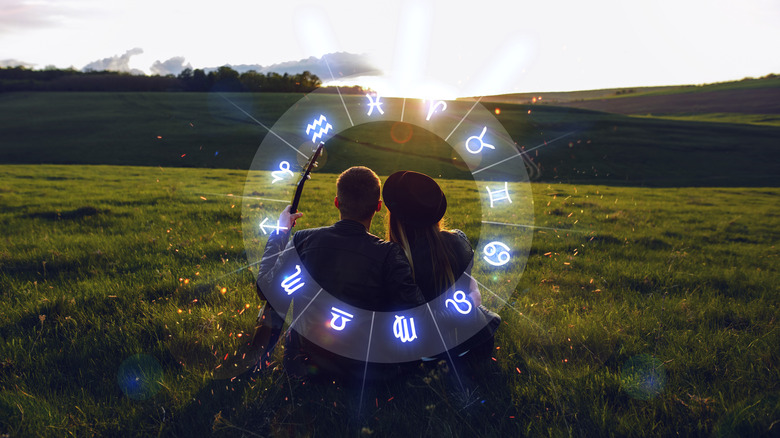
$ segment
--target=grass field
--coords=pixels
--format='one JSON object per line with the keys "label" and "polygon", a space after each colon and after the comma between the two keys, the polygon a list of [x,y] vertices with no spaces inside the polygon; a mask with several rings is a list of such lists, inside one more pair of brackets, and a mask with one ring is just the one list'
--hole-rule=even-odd
{"label": "grass field", "polygon": [[[501,110],[496,116],[520,148],[534,149],[529,155],[534,164],[531,173],[535,181],[653,187],[714,186],[750,187],[778,186],[780,170],[779,127],[750,125],[756,120],[730,116],[720,120],[701,121],[643,118],[561,107],[485,103],[490,111]],[[208,93],[0,93],[0,164],[95,164],[242,169],[248,168],[267,131],[217,94]],[[243,93],[224,95],[266,126],[270,126],[303,95],[267,93]],[[368,124],[351,129],[364,145],[380,145],[387,141],[387,130],[375,129]],[[428,141],[428,136],[421,134],[412,140]],[[347,100],[365,100],[360,96],[346,96]]]}
{"label": "grass field", "polygon": [[548,93],[530,93],[489,96],[484,97],[483,101],[494,103],[529,104],[561,106],[636,116],[690,121],[780,126],[778,118],[780,111],[780,77],[772,74],[762,78],[694,86],[643,87],[628,89],[613,89]]}
{"label": "grass field", "polygon": [[[255,294],[242,237],[240,199],[219,194],[243,193],[245,170],[112,166],[1,165],[0,170],[0,292],[4,305],[0,310],[0,433],[10,436],[121,435],[196,436],[633,436],[776,436],[780,427],[780,332],[778,328],[779,188],[649,188],[604,186],[589,184],[534,183],[535,217],[536,229],[528,265],[510,304],[504,308],[493,361],[479,369],[467,394],[454,383],[452,368],[433,366],[396,383],[367,388],[361,400],[357,388],[307,384],[288,378],[279,366],[249,381],[214,380],[210,371],[245,340],[260,303]],[[615,117],[617,133],[697,125],[663,121],[633,121]],[[303,228],[333,222],[335,209],[314,214],[319,199],[305,198]],[[306,188],[331,203],[333,175],[318,175]],[[145,370],[151,379],[134,385],[121,378],[132,362]],[[579,113],[579,123],[610,128],[599,113]],[[751,173],[735,155],[707,161],[725,160],[736,175]],[[537,122],[554,131],[560,112],[541,113]],[[472,237],[480,231],[456,216],[451,221]],[[743,128],[752,138],[777,137],[776,132]],[[154,96],[127,97],[150,102],[150,114],[158,109]],[[777,168],[763,161],[755,163],[757,173]],[[688,133],[678,139],[680,150],[690,147]],[[731,127],[705,124],[698,133]],[[23,137],[3,127],[9,139]],[[44,133],[39,140],[44,144],[54,136]],[[149,130],[152,145],[159,130]],[[59,129],[79,129],[64,122]],[[72,137],[67,147],[80,147]],[[378,220],[371,230],[382,231]]]}

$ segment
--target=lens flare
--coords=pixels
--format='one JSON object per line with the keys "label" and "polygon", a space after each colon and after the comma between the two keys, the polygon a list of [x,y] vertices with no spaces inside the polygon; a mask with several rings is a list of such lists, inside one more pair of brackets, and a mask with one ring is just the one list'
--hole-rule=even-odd
{"label": "lens flare", "polygon": [[413,134],[413,130],[412,125],[406,123],[400,122],[396,122],[392,125],[390,135],[394,142],[400,144],[404,144],[408,142],[412,138]]}
{"label": "lens flare", "polygon": [[621,385],[623,390],[632,398],[643,400],[648,400],[658,395],[663,391],[667,379],[663,363],[657,358],[645,354],[631,357],[624,365],[621,372]]}
{"label": "lens flare", "polygon": [[120,367],[118,373],[117,381],[123,393],[128,397],[134,400],[145,400],[153,396],[160,390],[163,374],[161,366],[155,357],[144,354],[137,354],[125,360]]}

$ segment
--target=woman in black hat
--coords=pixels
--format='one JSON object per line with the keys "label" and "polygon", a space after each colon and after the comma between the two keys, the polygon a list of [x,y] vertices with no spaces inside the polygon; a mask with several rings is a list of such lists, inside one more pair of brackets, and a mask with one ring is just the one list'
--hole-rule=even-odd
{"label": "woman in black hat", "polygon": [[[383,186],[383,200],[389,212],[387,216],[387,240],[398,243],[404,251],[411,264],[414,277],[427,301],[431,301],[449,289],[464,272],[470,274],[474,253],[467,236],[461,230],[444,230],[442,221],[447,205],[446,197],[437,183],[427,175],[411,171],[400,171],[389,176]],[[489,358],[493,349],[494,334],[501,322],[500,316],[481,305],[481,298],[476,281],[472,277],[469,288],[469,296],[484,322],[484,328],[456,348],[450,358],[463,356],[467,354],[479,360]]]}
{"label": "woman in black hat", "polygon": [[[449,288],[462,273],[470,269],[473,253],[470,242],[461,230],[443,230],[443,219],[447,206],[446,197],[437,183],[427,175],[411,171],[400,171],[390,175],[383,186],[383,200],[389,212],[387,222],[387,240],[398,243],[404,251],[411,264],[415,279],[427,301],[431,301]],[[481,301],[477,287],[472,287],[471,299],[479,305]]]}

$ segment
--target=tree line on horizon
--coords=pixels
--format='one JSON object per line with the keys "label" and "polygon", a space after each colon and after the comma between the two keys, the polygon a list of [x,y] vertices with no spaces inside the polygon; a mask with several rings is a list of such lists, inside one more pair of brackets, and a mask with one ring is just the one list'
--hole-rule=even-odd
{"label": "tree line on horizon", "polygon": [[[223,66],[211,71],[187,68],[177,75],[155,76],[135,75],[127,73],[111,71],[80,71],[72,68],[66,69],[49,68],[42,70],[34,70],[22,66],[17,67],[0,68],[0,92],[27,91],[99,91],[164,92],[186,91],[195,92],[293,92],[308,93],[322,86],[322,81],[315,75],[307,71],[296,74],[270,72],[266,74],[252,70],[241,73],[228,66]],[[340,87],[341,93],[364,93],[363,89],[357,85],[353,87]]]}

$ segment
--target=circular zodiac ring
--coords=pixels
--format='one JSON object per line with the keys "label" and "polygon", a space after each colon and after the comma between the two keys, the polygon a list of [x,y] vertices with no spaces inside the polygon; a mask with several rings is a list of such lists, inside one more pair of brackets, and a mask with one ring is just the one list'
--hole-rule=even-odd
{"label": "circular zodiac ring", "polygon": [[[372,122],[397,122],[377,125],[388,129],[399,122],[422,128],[444,140],[452,150],[452,161],[462,169],[470,171],[480,201],[477,212],[470,206],[472,216],[478,215],[479,231],[471,272],[464,273],[449,290],[423,305],[399,312],[379,312],[359,308],[338,299],[319,286],[306,270],[295,250],[282,252],[277,261],[278,274],[263,291],[270,304],[281,312],[294,305],[291,327],[309,340],[338,355],[368,362],[395,363],[413,361],[454,349],[482,329],[489,322],[484,311],[469,300],[467,294],[473,281],[479,285],[484,307],[497,313],[507,302],[516,288],[526,264],[531,245],[534,215],[532,193],[521,152],[496,117],[476,101],[429,101],[407,98],[386,98],[376,95],[336,95],[319,89],[299,100],[270,128],[256,154],[246,181],[243,200],[242,221],[248,261],[256,275],[268,236],[278,231],[276,217],[295,191],[297,181],[290,169],[290,163],[304,164],[316,146],[323,141],[327,151],[330,139],[353,127]],[[393,132],[394,143],[386,147],[401,147]],[[361,163],[372,169],[372,162]]]}

